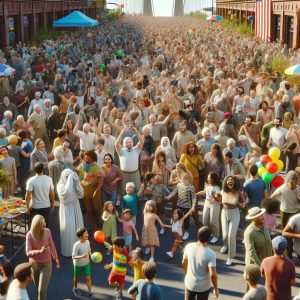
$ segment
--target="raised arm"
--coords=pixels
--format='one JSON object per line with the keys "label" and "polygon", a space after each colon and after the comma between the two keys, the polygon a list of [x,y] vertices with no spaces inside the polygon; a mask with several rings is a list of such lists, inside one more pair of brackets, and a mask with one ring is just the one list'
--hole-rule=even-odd
{"label": "raised arm", "polygon": [[122,145],[121,147],[121,142],[123,138],[124,134],[127,129],[125,128],[123,128],[118,137],[115,143],[115,148],[118,153],[120,152]]}
{"label": "raised arm", "polygon": [[135,146],[139,149],[142,149],[144,144],[144,140],[142,136],[135,127],[132,127],[133,132],[135,133],[138,139],[138,144]]}

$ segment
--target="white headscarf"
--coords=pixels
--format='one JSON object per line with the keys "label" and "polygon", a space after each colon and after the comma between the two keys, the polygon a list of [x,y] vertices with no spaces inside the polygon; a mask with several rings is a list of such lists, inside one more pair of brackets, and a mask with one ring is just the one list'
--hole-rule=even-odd
{"label": "white headscarf", "polygon": [[[165,136],[161,138],[161,145],[160,143],[161,150],[165,151],[169,151],[170,147],[171,149],[170,141],[168,137]],[[163,140],[167,140],[168,141],[168,145],[166,146],[163,145]]]}

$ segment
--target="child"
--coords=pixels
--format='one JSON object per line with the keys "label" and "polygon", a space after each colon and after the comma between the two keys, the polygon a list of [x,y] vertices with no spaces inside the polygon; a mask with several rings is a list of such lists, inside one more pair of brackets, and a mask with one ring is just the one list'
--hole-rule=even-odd
{"label": "child", "polygon": [[97,138],[96,145],[96,151],[95,151],[97,155],[97,164],[100,166],[104,165],[104,157],[107,153],[107,152],[103,150],[103,147],[105,143],[104,139],[100,138],[98,140]]}
{"label": "child", "polygon": [[175,253],[178,248],[182,249],[183,233],[183,223],[186,218],[192,213],[192,209],[187,213],[184,215],[182,210],[180,209],[175,209],[173,213],[172,224],[173,225],[165,225],[165,227],[173,229],[172,230],[173,238],[174,240],[173,245],[171,251],[165,253],[171,258],[173,258]]}
{"label": "child", "polygon": [[[186,173],[184,173],[181,178],[181,182],[179,182],[172,192],[168,197],[165,197],[166,200],[169,200],[176,195],[178,195],[177,208],[181,209],[183,212],[185,214],[189,212],[192,207],[193,212],[195,210],[196,200],[196,196],[195,192],[194,187],[190,182],[190,175]],[[184,219],[184,231],[183,240],[187,240],[189,237],[189,218]]]}
{"label": "child", "polygon": [[88,233],[86,228],[79,228],[76,233],[79,240],[74,244],[72,256],[74,269],[74,282],[73,293],[77,296],[81,296],[82,294],[78,288],[77,289],[78,283],[78,278],[81,274],[85,275],[86,282],[89,293],[89,298],[96,298],[92,291],[91,275],[90,258],[91,252],[90,243],[88,239]]}
{"label": "child", "polygon": [[222,203],[218,200],[217,196],[221,191],[221,184],[220,179],[218,174],[214,172],[210,172],[207,179],[208,184],[204,191],[197,192],[197,196],[205,195],[205,199],[203,211],[203,225],[211,227],[212,233],[213,231],[213,236],[210,242],[215,244],[219,238],[219,218],[221,209],[220,204]]}
{"label": "child", "polygon": [[155,225],[156,221],[159,222],[160,225],[163,229],[165,226],[155,212],[156,212],[156,206],[155,201],[151,200],[148,200],[145,205],[143,213],[144,213],[144,223],[142,231],[142,243],[144,247],[147,247],[145,253],[148,254],[151,252],[151,256],[149,261],[154,262],[154,255],[155,247],[159,247],[160,246],[158,234],[157,229]]}
{"label": "child", "polygon": [[[166,218],[165,207],[165,203],[163,200],[166,195],[166,194],[170,194],[170,192],[167,188],[163,183],[162,177],[159,175],[155,175],[154,179],[154,183],[152,189],[153,196],[153,200],[155,201],[159,217],[160,217],[163,223],[164,223]],[[160,234],[164,234],[164,228],[161,228],[160,233]]]}
{"label": "child", "polygon": [[133,269],[134,273],[134,278],[133,282],[135,283],[136,281],[140,279],[144,279],[145,277],[142,271],[142,268],[145,263],[144,258],[144,254],[141,248],[137,247],[136,249],[132,251],[132,259],[130,263],[130,265]]}
{"label": "child", "polygon": [[252,264],[245,266],[243,277],[247,282],[249,287],[249,289],[245,295],[244,295],[243,299],[266,299],[267,295],[267,294],[266,290],[264,286],[258,284],[260,279],[261,279],[261,273],[260,268],[256,265]]}
{"label": "child", "polygon": [[128,182],[126,185],[126,194],[127,195],[123,196],[122,207],[123,211],[125,209],[129,209],[131,210],[132,218],[133,223],[136,224],[136,218],[138,207],[138,197],[134,190],[135,190],[135,184],[132,182]]}
{"label": "child", "polygon": [[145,201],[153,199],[153,186],[155,181],[154,180],[155,175],[153,173],[149,172],[147,172],[144,177],[144,182],[141,184],[140,189],[138,193],[138,197],[140,201]]}
{"label": "child", "polygon": [[154,300],[152,299],[162,300],[163,296],[161,290],[158,285],[157,285],[153,282],[157,272],[157,267],[155,263],[151,262],[146,262],[143,266],[142,270],[146,278],[145,280],[141,279],[136,282],[129,288],[128,293],[132,295],[136,293],[137,291],[137,300]]}
{"label": "child", "polygon": [[120,237],[116,237],[112,242],[112,247],[109,243],[105,242],[104,243],[104,244],[109,250],[113,252],[113,262],[104,266],[104,269],[107,269],[112,268],[108,279],[110,287],[111,286],[116,286],[117,295],[116,299],[118,300],[122,299],[122,293],[124,285],[126,273],[126,263],[130,263],[131,259],[127,251],[123,248],[125,244],[125,242],[124,238]]}
{"label": "child", "polygon": [[276,215],[274,214],[278,213],[279,209],[280,203],[277,199],[263,199],[261,206],[266,209],[266,211],[264,215],[265,219],[265,223],[269,231],[269,232],[271,239],[272,239],[277,236],[276,223]]}
{"label": "child", "polygon": [[125,247],[128,247],[129,254],[131,257],[132,253],[132,232],[134,232],[136,237],[136,241],[139,241],[139,239],[137,231],[135,225],[131,219],[132,219],[131,209],[125,209],[123,212],[123,220],[120,221],[123,223],[123,237],[125,241]]}
{"label": "child", "polygon": [[[106,201],[103,207],[102,221],[103,219],[103,226],[102,230],[106,238],[107,242],[109,238],[112,241],[117,235],[117,219],[120,223],[121,221],[119,215],[115,208],[114,203],[111,201]],[[109,249],[107,249],[107,255],[111,255],[109,254],[111,253]]]}

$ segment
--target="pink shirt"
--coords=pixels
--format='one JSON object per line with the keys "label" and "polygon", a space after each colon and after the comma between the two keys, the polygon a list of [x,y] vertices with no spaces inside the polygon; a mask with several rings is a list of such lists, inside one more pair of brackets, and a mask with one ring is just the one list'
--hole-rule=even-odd
{"label": "pink shirt", "polygon": [[135,227],[134,223],[130,220],[131,221],[127,221],[123,219],[123,235],[131,235],[133,230]]}
{"label": "pink shirt", "polygon": [[277,233],[276,226],[276,218],[275,214],[269,214],[265,213],[264,218],[265,216],[265,223],[269,230],[270,234],[275,234]]}
{"label": "pink shirt", "polygon": [[[51,261],[51,254],[54,259],[58,257],[56,249],[52,238],[51,232],[47,227],[45,230],[45,239],[43,240],[35,240],[30,230],[26,236],[26,254],[29,258],[29,262],[43,263]],[[48,250],[47,250],[40,254],[39,251],[43,246],[49,246]]]}

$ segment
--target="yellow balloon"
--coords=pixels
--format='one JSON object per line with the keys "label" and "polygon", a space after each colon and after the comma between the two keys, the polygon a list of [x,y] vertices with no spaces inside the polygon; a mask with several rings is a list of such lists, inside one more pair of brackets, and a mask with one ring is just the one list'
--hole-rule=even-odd
{"label": "yellow balloon", "polygon": [[90,32],[87,34],[88,38],[90,38],[94,35]]}
{"label": "yellow balloon", "polygon": [[268,153],[271,158],[273,162],[277,160],[279,160],[280,155],[281,153],[279,148],[277,147],[273,147],[269,149]]}
{"label": "yellow balloon", "polygon": [[265,167],[260,167],[258,170],[258,174],[261,178],[263,174],[263,173],[267,171]]}
{"label": "yellow balloon", "polygon": [[282,161],[280,160],[275,160],[277,161],[273,161],[277,164],[278,167],[278,171],[281,171],[283,169],[284,165]]}

